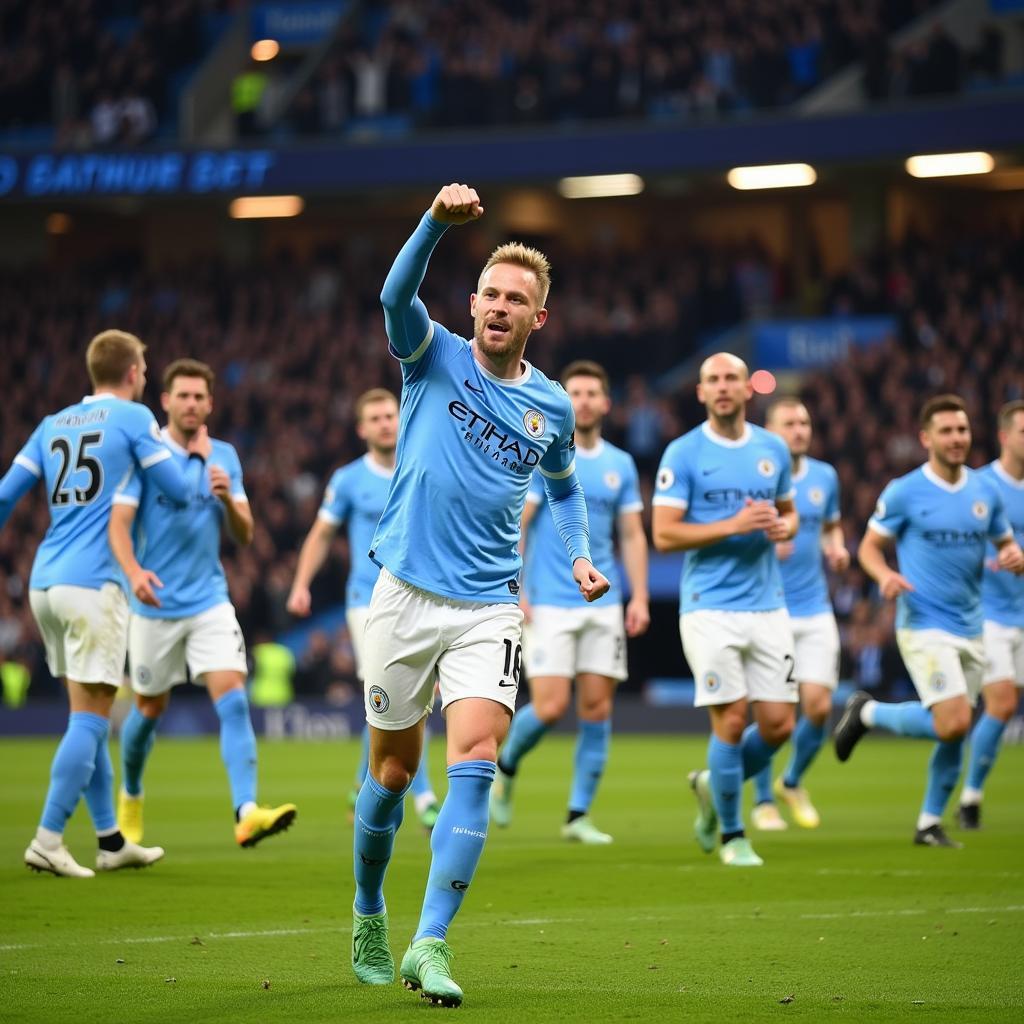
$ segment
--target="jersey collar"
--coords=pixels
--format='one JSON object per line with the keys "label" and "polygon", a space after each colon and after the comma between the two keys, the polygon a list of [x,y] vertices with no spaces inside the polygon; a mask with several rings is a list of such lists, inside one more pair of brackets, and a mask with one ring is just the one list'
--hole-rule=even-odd
{"label": "jersey collar", "polygon": [[481,364],[474,356],[474,361],[479,372],[488,379],[500,385],[508,387],[517,387],[526,384],[529,380],[532,374],[532,366],[527,360],[523,359],[524,370],[519,377],[510,379],[502,378],[494,374]]}
{"label": "jersey collar", "polygon": [[791,479],[794,483],[801,481],[806,477],[809,470],[809,459],[805,456],[799,456],[797,467],[792,473]]}
{"label": "jersey collar", "polygon": [[374,460],[368,451],[363,457],[364,464],[370,472],[379,477],[390,480],[394,474],[394,469],[388,469],[382,466]]}
{"label": "jersey collar", "polygon": [[929,464],[925,463],[921,468],[923,474],[930,482],[949,493],[957,493],[967,485],[969,473],[966,467],[961,467],[961,471],[960,476],[956,483],[951,484],[939,477],[931,468]]}
{"label": "jersey collar", "polygon": [[594,459],[600,456],[604,449],[605,443],[603,438],[599,438],[596,445],[593,448],[587,449],[576,446],[574,450],[576,458],[589,459]]}
{"label": "jersey collar", "polygon": [[1024,490],[1024,479],[1018,480],[1008,473],[1002,464],[998,459],[990,463],[993,471],[1002,481],[1012,488],[1020,490]]}
{"label": "jersey collar", "polygon": [[188,455],[188,451],[174,440],[169,431],[169,427],[165,426],[160,431],[162,438],[167,446],[173,451],[180,455]]}
{"label": "jersey collar", "polygon": [[108,392],[104,393],[87,395],[83,397],[82,402],[83,404],[87,404],[105,400],[112,400],[119,397],[111,393]]}
{"label": "jersey collar", "polygon": [[709,422],[705,421],[702,425],[702,430],[706,438],[714,443],[727,448],[739,448],[748,443],[752,435],[749,423],[744,422],[744,429],[740,438],[734,440],[722,437],[712,430]]}

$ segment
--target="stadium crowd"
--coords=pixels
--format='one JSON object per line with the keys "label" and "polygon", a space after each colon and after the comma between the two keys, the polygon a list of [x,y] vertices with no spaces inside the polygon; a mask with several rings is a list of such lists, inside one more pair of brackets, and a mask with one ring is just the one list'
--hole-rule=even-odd
{"label": "stadium crowd", "polygon": [[[400,376],[386,349],[378,292],[395,248],[389,239],[322,250],[306,267],[286,256],[242,273],[214,264],[151,276],[120,267],[71,276],[5,275],[0,279],[0,328],[10,380],[19,382],[0,411],[0,458],[6,468],[39,418],[81,397],[87,388],[81,356],[89,336],[112,324],[137,333],[150,345],[148,402],[157,410],[161,367],[185,354],[209,360],[218,374],[212,432],[237,446],[256,520],[256,539],[249,549],[224,549],[231,593],[250,644],[292,626],[285,604],[299,546],[314,517],[329,470],[362,454],[353,426],[353,402],[362,391],[383,384],[398,392]],[[1010,268],[1024,266],[1024,234],[1003,233],[930,241],[913,235],[819,286],[820,313],[896,313],[899,335],[806,379],[802,393],[817,429],[812,454],[835,464],[842,485],[845,537],[855,546],[884,483],[921,462],[915,415],[925,395],[954,389],[971,409],[975,440],[972,465],[995,456],[994,413],[1003,402],[1024,396],[1024,286]],[[654,471],[665,444],[703,417],[689,383],[673,395],[658,393],[654,373],[693,355],[701,332],[787,305],[786,276],[753,243],[738,253],[649,247],[646,264],[613,248],[584,260],[554,257],[556,280],[551,321],[531,343],[528,357],[553,375],[569,360],[583,355],[607,363],[616,386],[616,403],[605,432],[637,458],[648,508]],[[35,546],[46,522],[45,495],[37,487],[0,534],[0,660],[18,658],[32,667],[35,694],[48,692],[48,680],[25,592]],[[882,605],[858,567],[831,581],[844,641],[844,673],[869,689],[887,688],[902,672],[892,639],[891,606]],[[447,274],[428,277],[423,296],[436,319],[470,330],[464,294],[474,277],[479,254],[454,245],[445,254]],[[352,680],[351,655],[337,638],[316,637],[300,664],[299,689],[311,694]],[[347,550],[342,530],[314,587],[314,609],[341,602]]]}
{"label": "stadium crowd", "polygon": [[[340,35],[307,88],[299,92],[286,118],[291,130],[304,135],[338,132],[391,117],[418,127],[472,127],[482,124],[529,124],[623,118],[701,117],[773,108],[793,102],[848,63],[888,54],[891,33],[936,5],[935,0],[854,3],[849,0],[783,0],[770,4],[749,0],[703,0],[685,4],[631,0],[544,0],[494,0],[423,4],[398,0],[371,5],[371,14]],[[888,92],[898,94],[898,74],[892,74]]]}

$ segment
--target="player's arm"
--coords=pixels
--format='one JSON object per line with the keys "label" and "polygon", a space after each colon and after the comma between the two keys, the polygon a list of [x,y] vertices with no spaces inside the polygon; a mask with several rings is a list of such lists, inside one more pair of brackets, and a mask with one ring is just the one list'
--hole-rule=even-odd
{"label": "player's arm", "polygon": [[145,569],[139,564],[135,556],[132,534],[132,526],[136,513],[136,505],[115,495],[108,527],[108,536],[111,549],[127,580],[132,593],[140,602],[153,607],[160,607],[161,603],[157,597],[154,588],[162,588],[163,584],[155,573]]}
{"label": "player's arm", "polygon": [[777,514],[776,518],[766,531],[768,539],[776,543],[782,543],[793,540],[799,527],[799,517],[793,498],[781,498],[776,500],[774,507]]}
{"label": "player's arm", "polygon": [[173,458],[170,450],[163,441],[152,413],[143,406],[138,406],[138,419],[131,419],[131,448],[138,469],[145,473],[145,478],[176,504],[183,506],[188,505],[194,495],[200,492],[206,464],[212,451],[212,446],[205,426],[201,427],[187,445],[188,463],[183,473]]}
{"label": "player's arm", "polygon": [[755,502],[748,498],[744,507],[733,516],[709,523],[696,523],[684,521],[687,508],[663,503],[656,498],[652,518],[652,530],[654,546],[658,551],[667,552],[695,550],[713,545],[734,536],[748,534],[761,530],[768,531],[780,521],[779,511],[774,504],[764,501]]}
{"label": "player's arm", "polygon": [[893,599],[901,593],[912,591],[913,587],[900,573],[890,567],[886,557],[886,552],[891,543],[891,536],[878,530],[869,524],[858,550],[858,561],[866,573],[878,584],[881,595],[886,599]]}
{"label": "player's arm", "polygon": [[827,564],[832,571],[840,572],[849,567],[851,559],[849,551],[846,546],[845,537],[842,526],[839,520],[823,524],[821,538],[821,548]]}
{"label": "player's arm", "polygon": [[0,529],[6,523],[18,501],[43,477],[43,455],[41,441],[42,423],[40,423],[13,461],[7,472],[0,481]]}
{"label": "player's arm", "polygon": [[619,543],[624,569],[629,582],[631,595],[625,611],[625,625],[627,636],[636,637],[646,632],[650,622],[648,576],[648,544],[640,511],[627,511],[620,515],[618,523]]}
{"label": "player's arm", "polygon": [[562,473],[550,475],[541,468],[547,498],[553,522],[565,546],[571,562],[573,578],[579,586],[581,593],[588,602],[595,601],[609,591],[610,584],[606,577],[592,565],[589,544],[589,524],[584,494],[573,465]]}
{"label": "player's arm", "polygon": [[243,490],[235,489],[236,485],[228,471],[217,465],[211,465],[209,469],[210,490],[213,495],[219,499],[224,507],[226,525],[229,534],[236,543],[242,546],[247,546],[252,542],[254,533],[254,522],[250,506]]}
{"label": "player's arm", "polygon": [[331,543],[336,532],[337,524],[322,517],[318,516],[304,541],[300,551],[295,575],[286,605],[287,609],[291,614],[302,617],[309,616],[311,609],[311,598],[310,587],[313,580],[327,559]]}
{"label": "player's arm", "polygon": [[524,579],[527,544],[527,539],[531,523],[534,521],[539,505],[539,499],[535,496],[532,485],[521,516],[520,535],[518,549],[524,564],[524,570],[520,577],[520,585],[519,606],[524,616],[524,622],[529,623],[532,618],[532,611],[530,603],[527,597]]}
{"label": "player's arm", "polygon": [[462,224],[482,216],[483,208],[475,190],[465,185],[451,184],[441,189],[411,236],[400,251],[385,281],[380,297],[384,309],[386,330],[390,346],[399,359],[411,360],[418,357],[429,343],[432,331],[426,307],[418,295],[433,249],[448,226]]}
{"label": "player's arm", "polygon": [[1024,574],[1024,554],[1011,533],[1004,536],[994,542],[997,550],[997,566],[999,570],[1012,572],[1017,575]]}

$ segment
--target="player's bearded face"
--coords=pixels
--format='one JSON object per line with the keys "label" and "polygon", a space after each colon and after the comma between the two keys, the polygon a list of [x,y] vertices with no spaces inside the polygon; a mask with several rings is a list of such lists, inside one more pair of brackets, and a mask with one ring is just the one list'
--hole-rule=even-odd
{"label": "player's bearded face", "polygon": [[212,399],[209,393],[205,379],[179,376],[171,383],[172,391],[163,395],[163,405],[168,414],[168,418],[176,429],[187,435],[194,433],[205,423],[212,410]]}
{"label": "player's bearded face", "polygon": [[481,351],[491,359],[502,361],[523,350],[529,334],[543,323],[546,313],[538,307],[536,275],[524,268],[507,264],[496,264],[481,277],[479,293],[471,297],[471,310],[474,321],[474,338]]}
{"label": "player's bearded face", "polygon": [[935,414],[922,439],[926,448],[933,454],[939,462],[952,467],[960,466],[965,463],[971,447],[971,432],[966,414],[958,411],[949,411]]}
{"label": "player's bearded face", "polygon": [[568,380],[566,389],[572,402],[577,429],[588,430],[598,426],[608,411],[610,403],[599,380],[589,377],[579,376]]}

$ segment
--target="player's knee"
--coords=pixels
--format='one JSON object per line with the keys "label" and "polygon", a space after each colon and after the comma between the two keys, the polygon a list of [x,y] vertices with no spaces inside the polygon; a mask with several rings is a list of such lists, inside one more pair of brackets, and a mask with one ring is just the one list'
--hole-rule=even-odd
{"label": "player's knee", "polygon": [[611,717],[612,701],[609,696],[603,696],[581,702],[579,709],[580,720],[592,722],[600,722],[605,721]]}
{"label": "player's knee", "polygon": [[1008,722],[1013,716],[1016,711],[1018,703],[1018,693],[1016,688],[1012,683],[1008,685],[997,684],[986,688],[984,695],[985,711],[988,715],[1003,722]]}
{"label": "player's knee", "polygon": [[535,713],[540,721],[548,725],[552,725],[560,720],[568,709],[569,697],[568,692],[546,695],[539,700],[535,698],[532,702]]}
{"label": "player's knee", "polygon": [[951,710],[947,713],[936,718],[934,722],[937,738],[944,742],[952,742],[963,738],[969,730],[971,721],[970,709],[966,707],[962,709]]}
{"label": "player's knee", "polygon": [[379,784],[389,791],[397,793],[406,789],[410,784],[414,773],[398,758],[391,755],[382,759],[375,767],[373,774]]}
{"label": "player's knee", "polygon": [[486,737],[469,744],[459,752],[458,761],[474,760],[497,762],[498,742],[495,737]]}
{"label": "player's knee", "polygon": [[763,737],[770,746],[780,746],[788,740],[793,732],[794,724],[792,718],[784,718],[761,723],[759,727]]}
{"label": "player's knee", "polygon": [[831,709],[831,694],[825,694],[827,695],[817,696],[804,703],[802,710],[804,715],[816,726],[821,726],[825,724],[829,717]]}

